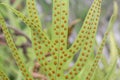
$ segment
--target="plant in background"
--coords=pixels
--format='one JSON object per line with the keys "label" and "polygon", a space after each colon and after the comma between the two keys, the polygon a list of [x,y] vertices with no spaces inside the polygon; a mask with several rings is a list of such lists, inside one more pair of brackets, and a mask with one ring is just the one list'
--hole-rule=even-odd
{"label": "plant in background", "polygon": [[[68,14],[69,8],[69,0],[53,0],[53,7],[52,22],[52,26],[50,29],[51,33],[51,37],[48,36],[46,32],[42,30],[42,26],[38,16],[37,13],[38,13],[35,7],[35,1],[33,0],[27,0],[26,2],[28,14],[28,16],[23,15],[22,13],[10,7],[10,6],[3,3],[0,4],[8,8],[20,18],[21,18],[24,23],[31,29],[32,42],[32,46],[36,55],[38,61],[41,66],[41,72],[46,75],[48,80],[92,80],[94,79],[99,60],[102,58],[102,51],[104,46],[107,39],[107,37],[112,27],[117,15],[117,5],[118,4],[114,3],[114,12],[112,17],[111,18],[110,24],[99,47],[94,59],[91,60],[91,56],[94,52],[95,41],[96,33],[98,25],[101,9],[101,6],[102,0],[94,0],[93,4],[91,6],[85,19],[81,29],[77,36],[77,37],[70,48],[67,47],[68,35],[68,18],[69,12]],[[21,56],[20,56],[18,51],[6,25],[3,17],[0,14],[0,23],[7,42],[12,52],[12,54],[19,68],[24,76],[24,80],[33,80],[33,78],[27,68],[24,61]],[[74,65],[68,70],[68,65],[72,62],[74,55],[78,52],[80,53]],[[5,74],[1,71],[0,74],[2,79],[4,80],[4,79],[8,80],[8,79]],[[111,74],[108,74],[105,78],[105,80],[107,80],[109,76]],[[49,52],[49,56],[47,58],[46,56]],[[112,72],[113,66],[112,67],[111,71],[110,73]]]}

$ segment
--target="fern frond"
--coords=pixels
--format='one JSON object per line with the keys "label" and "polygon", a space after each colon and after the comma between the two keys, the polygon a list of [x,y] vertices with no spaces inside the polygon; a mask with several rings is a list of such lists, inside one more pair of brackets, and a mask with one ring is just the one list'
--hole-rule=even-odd
{"label": "fern frond", "polygon": [[26,5],[28,12],[29,17],[28,15],[29,20],[36,24],[38,28],[42,28],[41,22],[38,15],[38,12],[35,6],[36,5],[35,0],[26,0]]}
{"label": "fern frond", "polygon": [[[31,31],[32,37],[32,42],[34,51],[36,54],[36,56],[39,62],[42,66],[41,67],[41,71],[45,73],[44,70],[45,68],[46,70],[46,68],[45,64],[49,64],[48,63],[46,60],[45,54],[49,53],[48,50],[48,45],[44,44],[44,38],[43,40],[41,36],[41,38],[36,35],[39,34],[39,33],[36,34],[36,31]],[[29,16],[28,17],[31,22],[35,23],[36,27],[36,30],[38,30],[42,29],[41,23],[38,17],[39,17],[37,13],[38,13],[35,6],[35,1],[33,0],[27,0],[26,3],[27,7],[26,5],[28,12]]]}
{"label": "fern frond", "polygon": [[[99,20],[101,7],[101,2],[100,4],[98,0],[95,0],[92,5],[90,10],[92,11],[88,12],[87,16],[89,15],[89,17],[85,17],[87,18],[84,20],[87,20],[88,24],[83,24],[83,28],[85,26],[88,28],[86,29],[82,28],[84,32],[80,33],[83,34],[82,37],[84,34],[85,38],[84,36],[84,41],[81,41],[83,45],[81,46],[81,50],[78,58],[74,66],[73,67],[66,76],[67,78],[68,74],[69,76],[70,74],[69,79],[73,79],[72,80],[74,79],[77,74],[78,76],[78,72],[79,74],[82,69],[83,69],[84,65],[88,64],[86,63],[88,59],[90,54],[93,52],[93,48],[95,43],[93,42],[95,42],[95,38],[98,24]],[[78,35],[80,35],[79,33]]]}
{"label": "fern frond", "polygon": [[69,0],[53,0],[53,13],[52,17],[53,15],[52,20],[52,41],[58,50],[57,50],[55,55],[54,56],[54,57],[58,57],[54,59],[54,63],[55,61],[57,65],[56,66],[56,76],[55,80],[59,80],[61,78],[64,80],[63,75],[64,75],[63,72],[64,74],[63,70],[60,69],[62,69],[62,65],[59,64],[63,62],[61,58],[62,56],[63,58],[64,54],[63,52],[67,49],[67,43],[68,29],[68,18],[69,4]]}
{"label": "fern frond", "polygon": [[111,17],[107,30],[101,43],[99,49],[98,47],[98,51],[95,58],[93,63],[91,67],[90,66],[90,70],[89,70],[87,75],[85,79],[86,80],[90,80],[94,74],[95,70],[96,71],[98,63],[102,56],[102,51],[104,46],[107,39],[107,37],[111,29],[112,28],[115,21],[116,20],[118,11],[117,5],[115,2],[114,7],[114,12],[112,16]]}
{"label": "fern frond", "polygon": [[0,69],[0,76],[2,80],[9,80],[8,76]]}
{"label": "fern frond", "polygon": [[32,76],[30,75],[25,65],[24,61],[23,61],[21,56],[20,56],[18,51],[15,45],[10,33],[9,32],[8,27],[7,29],[6,24],[4,20],[4,19],[0,13],[0,24],[2,27],[3,32],[8,45],[11,50],[13,56],[19,68],[24,76],[26,80],[33,80]]}
{"label": "fern frond", "polygon": [[110,48],[111,46],[110,51],[111,49],[110,53],[111,51],[110,56],[111,57],[110,62],[107,73],[104,79],[102,80],[108,80],[112,78],[112,74],[114,74],[116,70],[117,65],[115,64],[117,64],[118,56],[118,51],[115,44],[115,41],[113,36],[113,32],[110,32],[110,37],[109,35],[110,39]]}

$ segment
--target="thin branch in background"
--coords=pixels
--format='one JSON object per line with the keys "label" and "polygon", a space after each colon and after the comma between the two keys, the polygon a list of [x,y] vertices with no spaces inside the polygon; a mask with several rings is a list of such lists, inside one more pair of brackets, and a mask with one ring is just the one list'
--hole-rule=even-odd
{"label": "thin branch in background", "polygon": [[44,80],[48,80],[46,76],[40,73],[39,74],[40,65],[36,60],[34,65],[32,74],[35,79]]}

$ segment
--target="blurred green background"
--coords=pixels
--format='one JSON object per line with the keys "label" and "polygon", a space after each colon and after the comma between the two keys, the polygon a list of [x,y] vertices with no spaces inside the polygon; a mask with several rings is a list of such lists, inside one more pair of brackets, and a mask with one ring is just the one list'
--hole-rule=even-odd
{"label": "blurred green background", "polygon": [[[37,64],[36,58],[34,53],[31,47],[32,47],[31,42],[31,33],[29,28],[15,15],[9,10],[2,6],[0,6],[0,10],[6,21],[8,27],[13,37],[17,47],[21,55],[25,61],[27,66],[29,67],[29,71],[32,73],[36,72],[42,75],[39,70],[40,69],[40,65]],[[70,28],[69,36],[69,40],[68,47],[72,44],[77,34],[81,28],[81,26],[84,20],[89,8],[91,5],[93,1],[94,0],[70,0],[69,20],[69,30]],[[20,71],[19,71],[17,66],[6,43],[5,40],[5,39],[0,26],[0,69],[4,69],[2,70],[9,76],[10,80],[22,80],[23,78]],[[102,80],[100,77],[105,75],[106,74],[108,70],[107,67],[110,65],[111,59],[110,53],[112,48],[111,47],[111,46],[115,46],[117,51],[118,57],[120,56],[120,0],[116,0],[119,6],[119,12],[118,17],[116,21],[112,30],[113,39],[115,43],[114,45],[110,45],[111,41],[110,43],[111,38],[109,36],[106,44],[106,45],[103,51],[103,61],[101,61],[100,65],[100,69],[97,71],[102,74],[101,76],[97,75],[96,76],[97,78],[98,76],[100,80]],[[99,45],[103,37],[109,22],[111,16],[113,11],[113,1],[115,0],[103,0],[101,14],[98,30],[96,37],[96,47]],[[39,16],[42,23],[42,26],[45,32],[46,31],[51,27],[52,17],[52,0],[35,0],[37,5],[36,6],[39,12]],[[26,15],[27,15],[26,8],[26,0],[0,0],[0,2],[3,2],[8,4],[20,11]],[[118,72],[118,70],[120,67],[120,58],[117,59],[116,67],[116,71],[113,75],[111,80],[120,80],[119,74],[120,76],[120,69]],[[49,33],[48,36],[50,36]]]}

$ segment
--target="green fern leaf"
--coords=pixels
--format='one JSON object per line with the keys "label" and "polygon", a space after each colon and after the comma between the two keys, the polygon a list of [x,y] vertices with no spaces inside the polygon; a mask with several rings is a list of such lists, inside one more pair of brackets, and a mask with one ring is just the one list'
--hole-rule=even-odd
{"label": "green fern leaf", "polygon": [[9,79],[5,73],[0,69],[0,79],[5,80],[9,80]]}
{"label": "green fern leaf", "polygon": [[7,27],[6,26],[4,19],[0,13],[0,23],[2,27],[3,32],[5,36],[7,43],[13,54],[12,54],[19,68],[22,72],[22,73],[24,76],[26,80],[33,80],[26,67],[24,61],[23,61],[21,56],[20,56],[18,51],[12,38],[10,33],[9,32]]}
{"label": "green fern leaf", "polygon": [[89,70],[86,78],[85,79],[85,80],[89,80],[87,79],[91,80],[92,76],[93,77],[95,70],[96,72],[97,66],[97,65],[99,61],[102,57],[102,51],[104,46],[107,39],[108,34],[113,26],[114,23],[117,17],[118,9],[117,11],[118,7],[117,9],[117,5],[115,2],[114,8],[114,12],[112,16],[111,17],[107,30],[102,41],[102,43],[101,43],[96,56],[92,65],[90,68],[90,70]]}

